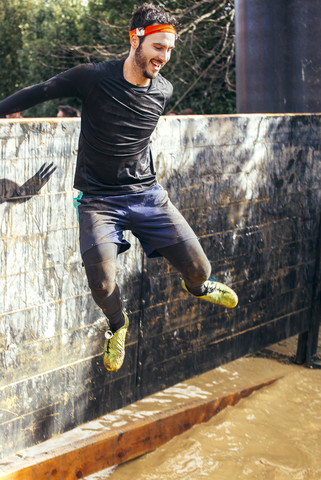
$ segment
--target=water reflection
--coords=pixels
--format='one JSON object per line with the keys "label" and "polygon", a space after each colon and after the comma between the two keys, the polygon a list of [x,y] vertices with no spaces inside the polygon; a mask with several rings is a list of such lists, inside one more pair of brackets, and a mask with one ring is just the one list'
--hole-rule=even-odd
{"label": "water reflection", "polygon": [[[255,369],[266,369],[271,372],[271,377],[278,371],[284,375],[278,382],[253,394],[233,407],[228,407],[208,422],[194,427],[182,435],[175,438],[155,451],[118,467],[87,477],[91,480],[170,480],[191,480],[203,478],[219,480],[321,480],[321,372],[292,365],[280,365],[275,360],[260,359],[247,363],[245,358],[241,371],[224,370],[230,382],[235,380],[236,388],[239,377],[244,381],[246,370],[250,381],[255,375]],[[224,389],[224,371],[216,370],[208,374],[203,385],[197,385],[177,386],[172,390],[180,402],[185,390],[186,395],[205,396],[212,391],[216,381],[220,392]],[[165,400],[167,396],[160,392],[159,399]],[[241,364],[234,362],[234,367]],[[144,403],[148,406],[148,398]]]}

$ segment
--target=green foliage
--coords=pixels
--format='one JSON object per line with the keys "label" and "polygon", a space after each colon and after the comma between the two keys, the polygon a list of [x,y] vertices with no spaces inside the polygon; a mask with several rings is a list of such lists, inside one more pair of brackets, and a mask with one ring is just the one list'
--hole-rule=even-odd
{"label": "green foliage", "polygon": [[[56,74],[73,66],[79,62],[70,50],[70,45],[78,44],[83,34],[83,25],[85,13],[85,8],[80,0],[57,0],[53,1],[39,0],[33,0],[33,11],[32,11],[25,29],[23,38],[25,47],[21,53],[20,58],[20,62],[26,72],[26,76],[24,79],[24,86],[35,84],[52,77]],[[64,99],[62,102],[58,100],[39,105],[29,110],[27,114],[31,116],[56,116],[57,112],[57,105],[61,103],[70,103],[79,108],[79,100]]]}
{"label": "green foliage", "polygon": [[[0,23],[1,27],[0,32],[0,69],[1,73],[0,94],[1,97],[5,97],[20,87],[21,70],[19,60],[19,54],[23,46],[22,32],[24,17],[24,5],[22,0],[0,0]],[[25,2],[27,7],[30,2]]]}
{"label": "green foliage", "polygon": [[[89,0],[88,5],[82,0],[0,0],[0,72],[0,99],[24,87],[41,82],[81,62],[110,60],[116,58],[123,58],[127,55],[129,47],[128,26],[132,11],[144,1],[136,0]],[[234,113],[235,107],[234,23],[234,1],[222,0],[156,0],[154,2],[177,16],[180,26],[177,46],[171,60],[162,72],[174,85],[174,95],[170,107],[179,113],[189,107],[197,113]],[[81,107],[77,98],[47,102],[25,112],[24,116],[56,116],[59,103],[68,103],[78,108]]]}
{"label": "green foliage", "polygon": [[197,113],[210,114],[234,113],[236,108],[235,90],[234,35],[234,6],[232,1],[222,0],[187,0],[185,1],[171,1],[167,2],[169,8],[176,13],[180,23],[179,34],[176,51],[171,61],[164,70],[164,74],[168,76],[175,86],[174,95],[171,107],[179,112],[188,107]]}
{"label": "green foliage", "polygon": [[[26,86],[36,84],[53,76],[60,71],[70,68],[79,62],[70,49],[70,45],[79,44],[82,37],[85,15],[85,8],[81,0],[57,0],[53,1],[39,0],[0,0],[1,5],[0,14],[0,23],[5,27],[0,30],[0,65],[1,69],[0,84],[0,97],[2,98]],[[28,110],[24,116],[57,116],[57,104],[62,103],[57,100],[40,105]],[[64,103],[70,103],[70,99],[64,99]],[[80,105],[77,99],[75,107]]]}

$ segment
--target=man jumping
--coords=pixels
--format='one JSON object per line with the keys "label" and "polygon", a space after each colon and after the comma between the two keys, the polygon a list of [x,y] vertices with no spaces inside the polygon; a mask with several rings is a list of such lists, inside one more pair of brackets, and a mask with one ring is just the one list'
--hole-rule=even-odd
{"label": "man jumping", "polygon": [[166,191],[158,184],[150,147],[150,138],[172,95],[172,85],[158,72],[169,60],[176,41],[175,19],[166,12],[152,4],[143,4],[134,13],[130,22],[130,51],[126,60],[81,64],[44,82],[19,91],[0,102],[0,116],[24,110],[44,101],[57,98],[76,96],[82,99],[81,128],[74,187],[81,192],[76,201],[79,218],[80,249],[88,281],[94,300],[106,316],[108,325],[104,350],[104,364],[107,370],[114,371],[121,367],[125,354],[125,339],[130,320],[123,311],[120,293],[116,280],[117,256],[131,247],[123,237],[123,231],[130,230],[138,238],[148,257],[163,256],[182,274],[182,288],[196,297],[224,307],[232,308],[237,305],[238,299],[234,291],[221,283],[210,281],[211,266],[193,230],[169,199]]}

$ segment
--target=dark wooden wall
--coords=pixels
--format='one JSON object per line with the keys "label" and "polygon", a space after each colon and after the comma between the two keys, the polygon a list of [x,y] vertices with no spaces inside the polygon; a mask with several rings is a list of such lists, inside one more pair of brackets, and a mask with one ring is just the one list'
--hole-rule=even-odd
{"label": "dark wooden wall", "polygon": [[[193,298],[181,289],[179,275],[164,259],[146,259],[136,239],[129,235],[132,249],[120,257],[118,278],[130,322],[124,366],[116,373],[107,373],[102,364],[105,322],[89,293],[77,246],[77,221],[72,206],[72,183],[79,128],[77,120],[0,122],[0,222],[1,226],[0,369],[0,433],[2,458],[20,450],[180,381],[230,361],[292,335],[309,330],[319,299],[320,155],[321,119],[319,115],[241,115],[229,116],[163,117],[159,123],[152,144],[159,180],[196,231],[212,265],[212,276],[236,289],[240,303],[235,310],[226,310]],[[43,163],[57,167],[48,180],[41,182]]]}

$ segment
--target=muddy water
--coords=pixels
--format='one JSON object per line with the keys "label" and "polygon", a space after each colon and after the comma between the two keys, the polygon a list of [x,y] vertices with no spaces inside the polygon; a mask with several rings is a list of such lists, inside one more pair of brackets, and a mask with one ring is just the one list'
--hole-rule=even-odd
{"label": "muddy water", "polygon": [[[173,390],[158,394],[160,402],[166,402],[166,395],[177,396],[178,402],[191,396],[201,398],[217,389],[219,395],[231,387],[231,381],[235,388],[248,377],[248,385],[254,382],[265,371],[267,376],[284,375],[276,383],[257,392],[239,402],[236,406],[227,408],[207,422],[194,427],[153,452],[120,466],[86,477],[90,480],[184,480],[198,480],[202,478],[224,480],[321,480],[321,371],[308,369],[292,365],[283,365],[273,360],[261,359],[243,359],[191,380],[193,383],[177,385]],[[145,403],[148,411],[148,398]]]}

